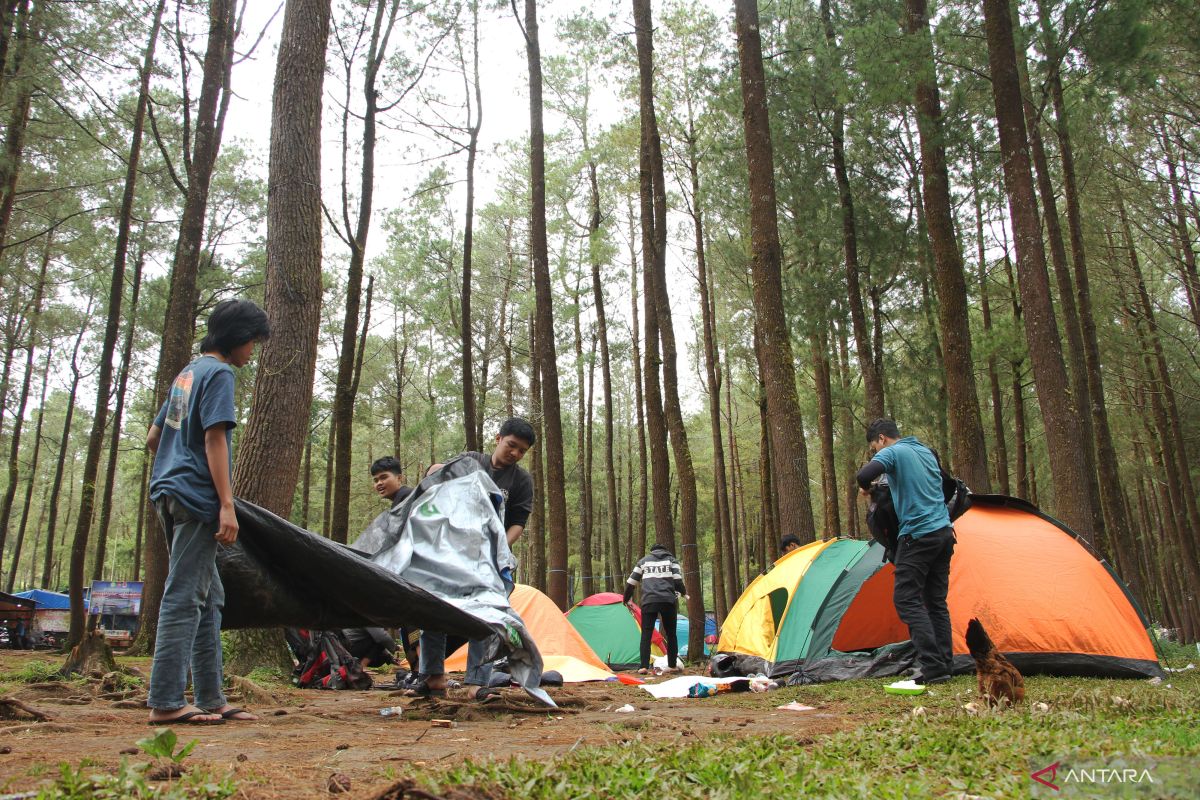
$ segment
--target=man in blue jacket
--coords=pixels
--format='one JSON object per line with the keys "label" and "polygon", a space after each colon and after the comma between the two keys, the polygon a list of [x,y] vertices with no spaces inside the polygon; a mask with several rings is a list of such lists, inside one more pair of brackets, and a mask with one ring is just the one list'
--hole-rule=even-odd
{"label": "man in blue jacket", "polygon": [[895,569],[894,602],[899,617],[908,627],[917,654],[918,672],[912,679],[919,684],[941,683],[950,679],[952,670],[952,648],[950,616],[947,604],[950,564],[956,540],[943,495],[940,464],[932,450],[914,437],[902,437],[894,420],[880,418],[869,424],[866,437],[875,457],[857,473],[858,486],[865,492],[875,479],[886,473],[899,524]]}

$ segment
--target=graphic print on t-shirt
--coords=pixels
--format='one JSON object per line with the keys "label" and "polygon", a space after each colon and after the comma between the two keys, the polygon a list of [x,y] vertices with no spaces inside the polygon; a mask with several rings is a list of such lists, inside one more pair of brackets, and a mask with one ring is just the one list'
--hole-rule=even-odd
{"label": "graphic print on t-shirt", "polygon": [[183,419],[187,413],[193,380],[193,373],[190,369],[181,373],[176,379],[170,391],[167,415],[165,419],[165,424],[179,431]]}
{"label": "graphic print on t-shirt", "polygon": [[642,572],[643,578],[665,578],[670,579],[672,576],[672,566],[670,560],[662,560],[658,561],[648,561],[642,564]]}

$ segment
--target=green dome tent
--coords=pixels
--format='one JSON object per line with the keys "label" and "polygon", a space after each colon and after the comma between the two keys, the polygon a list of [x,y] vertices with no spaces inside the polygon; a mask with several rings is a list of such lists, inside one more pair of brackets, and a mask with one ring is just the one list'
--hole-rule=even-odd
{"label": "green dome tent", "polygon": [[[624,605],[622,595],[610,591],[591,595],[572,607],[567,613],[567,618],[596,654],[613,670],[625,670],[638,668],[640,660],[640,609],[635,605],[633,611]],[[666,651],[666,643],[657,629],[652,637],[652,656],[664,655]]]}

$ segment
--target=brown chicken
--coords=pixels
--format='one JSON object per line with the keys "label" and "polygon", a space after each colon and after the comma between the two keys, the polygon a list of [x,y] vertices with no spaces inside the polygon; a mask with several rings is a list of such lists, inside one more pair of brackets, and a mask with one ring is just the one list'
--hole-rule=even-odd
{"label": "brown chicken", "polygon": [[1013,664],[996,649],[979,620],[973,617],[969,622],[966,633],[966,641],[970,652],[976,663],[979,692],[990,705],[997,706],[1005,703],[1014,704],[1023,701],[1025,693],[1022,675]]}

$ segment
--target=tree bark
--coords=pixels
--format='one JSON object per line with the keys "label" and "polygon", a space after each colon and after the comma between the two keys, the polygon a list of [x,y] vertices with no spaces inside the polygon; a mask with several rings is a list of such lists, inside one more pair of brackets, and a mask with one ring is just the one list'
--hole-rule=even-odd
{"label": "tree bark", "polygon": [[[17,41],[13,57],[13,68],[5,76],[5,89],[12,82],[17,82],[16,95],[9,114],[9,122],[4,135],[4,154],[0,161],[0,252],[7,243],[7,234],[16,198],[18,179],[23,157],[24,139],[30,115],[31,101],[36,82],[29,74],[41,36],[44,7],[40,1],[31,12],[29,0],[21,0],[18,7],[15,37]],[[4,275],[0,272],[0,290],[4,289]]]}
{"label": "tree bark", "polygon": [[[50,345],[47,349],[42,376],[39,406],[37,420],[35,425],[33,450],[30,459],[21,516],[13,549],[12,561],[5,587],[6,592],[13,593],[32,503],[33,487],[38,483],[36,479],[40,453],[48,378],[54,348]],[[36,549],[31,561],[36,561]],[[31,565],[30,574],[34,570]]]}
{"label": "tree bark", "polygon": [[1087,537],[1095,530],[1089,486],[1085,470],[1075,453],[1081,434],[1070,391],[1050,295],[1040,223],[1037,214],[1021,100],[1008,0],[983,0],[994,98],[1004,165],[1005,185],[1008,196],[1017,252],[1017,266],[1024,321],[1045,429],[1056,505],[1066,524]]}
{"label": "tree bark", "polygon": [[472,120],[471,93],[466,94],[468,133],[466,183],[466,205],[463,248],[461,306],[462,397],[467,450],[478,451],[482,445],[477,424],[477,419],[472,348],[472,260],[474,217],[475,166],[478,142],[482,119],[482,103],[479,61],[478,18],[478,0],[471,3],[472,18],[474,81],[474,116]]}
{"label": "tree bark", "polygon": [[542,399],[545,480],[548,503],[547,526],[549,537],[549,567],[548,596],[565,611],[568,603],[568,542],[564,463],[559,381],[554,339],[553,300],[549,271],[546,220],[545,163],[545,137],[543,123],[542,74],[536,0],[525,0],[524,28],[529,75],[530,110],[531,254],[533,264],[538,334],[537,339]]}
{"label": "tree bark", "polygon": [[700,303],[709,416],[713,451],[714,505],[714,553],[713,586],[717,624],[722,624],[729,607],[726,583],[734,580],[733,560],[729,545],[732,535],[726,467],[721,420],[721,373],[717,353],[713,298],[715,291],[708,273],[695,127],[689,91],[687,100],[688,110],[688,170],[691,183],[692,200],[690,209],[694,228],[699,296]]}
{"label": "tree bark", "polygon": [[[193,347],[199,266],[211,179],[220,147],[223,115],[229,99],[228,88],[233,59],[236,9],[233,0],[211,0],[209,8],[209,29],[203,66],[201,91],[197,106],[193,142],[184,141],[188,183],[174,254],[154,384],[153,405],[156,410],[165,400],[173,380],[189,361]],[[131,652],[152,654],[157,630],[158,613],[168,568],[166,544],[156,514],[150,513],[146,534],[146,570],[139,630]]]}
{"label": "tree bark", "polygon": [[[19,477],[19,460],[24,418],[34,373],[34,358],[38,340],[38,331],[41,319],[43,298],[46,284],[46,274],[50,258],[52,234],[47,234],[47,240],[44,246],[33,301],[30,309],[26,347],[26,355],[21,388],[14,417],[13,428],[10,434],[10,450],[7,469],[8,478],[3,497],[0,501],[0,557],[2,557],[8,536],[9,528]],[[31,485],[34,481],[34,475],[31,469],[28,479]]]}
{"label": "tree bark", "polygon": [[[81,377],[78,362],[80,346],[89,326],[85,323],[76,339],[71,360],[71,384],[67,397],[66,410],[55,470],[51,485],[49,516],[46,526],[46,547],[41,582],[41,587],[50,587],[51,570],[54,566],[55,540],[59,508],[63,505],[70,509],[70,503],[60,503],[62,483],[75,408],[75,402]],[[90,308],[86,317],[90,317]]]}
{"label": "tree bark", "polygon": [[322,298],[321,267],[320,141],[325,50],[329,30],[330,0],[288,0],[284,14],[272,107],[265,304],[273,335],[262,348],[249,418],[241,440],[234,476],[235,493],[286,518],[290,512],[308,426]]}
{"label": "tree bark", "polygon": [[762,355],[771,429],[774,493],[780,502],[780,527],[796,534],[804,543],[815,540],[805,449],[788,326],[782,303],[781,252],[778,230],[772,148],[766,94],[757,0],[734,0],[749,178],[753,298],[762,340]]}
{"label": "tree bark", "polygon": [[594,591],[595,566],[593,549],[589,473],[587,462],[586,423],[589,408],[588,389],[584,382],[584,356],[580,320],[581,310],[581,296],[578,287],[573,295],[576,309],[573,319],[575,342],[576,383],[578,387],[576,437],[576,469],[578,482],[579,500],[580,549],[578,554],[582,597],[590,596]]}
{"label": "tree bark", "polygon": [[632,552],[629,557],[629,563],[635,563],[646,551],[646,538],[648,518],[649,488],[647,481],[648,468],[647,449],[647,406],[643,392],[644,386],[642,366],[642,355],[639,351],[639,331],[643,328],[639,325],[638,264],[635,250],[634,219],[631,206],[629,212],[629,242],[631,273],[631,327],[632,363],[634,376],[635,404],[637,425],[639,478],[638,501],[635,529],[636,539],[631,539]]}
{"label": "tree bark", "polygon": [[[268,181],[267,256],[265,307],[273,333],[261,349],[249,419],[241,439],[233,477],[234,493],[285,518],[290,515],[310,417],[322,294],[321,267],[321,137],[322,91],[330,16],[330,0],[288,0],[285,7],[273,93]],[[230,639],[234,652],[229,660],[231,671],[244,672],[256,665],[279,663],[281,642],[279,632],[240,631]]]}
{"label": "tree bark", "polygon": [[[1076,171],[1067,113],[1058,66],[1060,62],[1053,50],[1047,50],[1051,63],[1048,86],[1055,111],[1055,129],[1062,165],[1064,194],[1085,359],[1099,474],[1100,498],[1111,540],[1116,543],[1118,550],[1134,546],[1128,506],[1125,501],[1115,445],[1109,420],[1095,314],[1093,310]],[[1039,12],[1047,47],[1053,38],[1048,15],[1043,3],[1039,3]]]}
{"label": "tree bark", "polygon": [[[75,646],[82,643],[87,614],[83,596],[85,566],[94,509],[96,483],[108,417],[114,354],[116,349],[125,289],[125,271],[145,120],[149,99],[150,80],[154,64],[154,56],[165,0],[159,0],[141,68],[139,94],[133,125],[123,193],[119,214],[113,269],[110,282],[106,325],[100,353],[95,410],[84,463],[81,501],[73,539],[69,575],[71,613],[67,646]],[[119,417],[114,421],[119,429]]]}
{"label": "tree bark", "polygon": [[[702,588],[700,582],[696,524],[697,502],[696,478],[678,393],[678,361],[666,275],[667,208],[664,165],[653,94],[653,33],[650,0],[634,0],[633,6],[639,68],[642,171],[649,169],[649,184],[653,191],[652,259],[644,259],[648,267],[653,268],[653,283],[647,283],[647,300],[653,299],[662,350],[664,409],[679,487],[680,515],[680,555],[687,591],[689,618],[702,620],[704,613]],[[704,628],[700,625],[689,631],[689,652],[702,653]],[[656,518],[659,504],[656,497]]]}
{"label": "tree bark", "polygon": [[[861,276],[863,271],[859,263],[856,218],[845,153],[845,103],[839,98],[834,101],[833,118],[831,128],[832,159],[841,213],[843,250],[847,281],[848,301],[857,354],[863,381],[867,418],[872,419],[884,417],[884,395],[882,375],[873,350],[862,297]],[[834,51],[840,66],[842,59],[837,42],[829,0],[820,0],[820,11],[827,46]]]}
{"label": "tree bark", "polygon": [[1038,109],[1034,106],[1024,53],[1020,52],[1016,60],[1021,86],[1024,112],[1034,170],[1054,274],[1059,292],[1059,303],[1068,346],[1067,353],[1073,403],[1079,414],[1077,418],[1081,437],[1077,451],[1082,458],[1091,501],[1095,540],[1101,550],[1108,551],[1107,535],[1097,476],[1096,445],[1084,347],[1074,286],[1071,277],[1057,204],[1042,136]]}
{"label": "tree bark", "polygon": [[1189,578],[1193,586],[1200,585],[1200,545],[1197,541],[1197,532],[1200,528],[1200,520],[1188,461],[1186,456],[1187,450],[1170,369],[1166,359],[1152,305],[1149,297],[1136,248],[1132,236],[1123,201],[1118,194],[1118,208],[1139,310],[1138,315],[1144,328],[1144,341],[1148,374],[1151,380],[1152,405],[1162,441],[1163,458],[1167,463],[1168,479],[1177,484],[1180,505],[1172,505],[1183,513],[1178,524],[1179,543]]}
{"label": "tree bark", "polygon": [[963,258],[955,235],[950,185],[946,158],[940,97],[926,0],[907,0],[906,32],[918,48],[919,63],[915,80],[915,99],[921,155],[925,220],[934,260],[934,275],[938,299],[938,314],[949,414],[950,452],[954,472],[977,492],[990,492],[987,456],[975,379]]}
{"label": "tree bark", "polygon": [[[987,367],[988,371],[993,427],[993,451],[996,457],[996,479],[1001,495],[1011,495],[1007,448],[1002,399],[996,355],[993,351],[988,356]],[[990,298],[988,288],[986,249],[985,244],[983,210],[976,154],[972,148],[971,155],[971,175],[976,227],[975,231],[978,266],[978,279],[982,320],[985,336],[990,336],[992,329],[992,319]]]}
{"label": "tree bark", "polygon": [[[529,524],[533,546],[532,571],[536,588],[544,592],[548,589],[547,557],[546,544],[545,461],[542,448],[534,447],[532,455],[532,476],[534,481],[535,495]],[[541,439],[543,418],[540,367],[537,355],[539,347],[536,314],[531,316],[529,324],[530,386],[529,404],[531,411],[531,423]]]}
{"label": "tree bark", "polygon": [[620,518],[617,495],[617,471],[614,457],[615,443],[615,427],[613,389],[607,318],[601,274],[602,217],[596,160],[589,150],[588,171],[591,214],[589,220],[589,258],[591,269],[592,291],[596,314],[597,336],[600,353],[602,383],[604,394],[605,437],[604,444],[605,454],[607,526],[612,576],[615,582],[623,582],[625,565],[621,555],[619,526]]}
{"label": "tree bark", "polygon": [[[345,238],[350,249],[350,258],[347,270],[346,305],[339,353],[332,422],[334,440],[333,505],[328,535],[337,543],[347,542],[353,441],[353,420],[356,395],[353,377],[357,360],[356,339],[358,334],[364,262],[372,215],[377,133],[378,97],[378,77],[387,55],[388,43],[398,11],[398,0],[377,0],[364,72],[361,148],[362,158],[357,222],[351,226],[348,194],[343,190],[342,214]],[[343,186],[346,182],[345,161],[350,104],[348,96],[343,113]],[[352,57],[346,64],[347,96],[352,79]]]}
{"label": "tree bark", "polygon": [[[840,393],[843,398],[849,398],[851,385],[847,335],[844,324],[837,325],[837,348],[836,352]],[[846,530],[851,538],[858,538],[861,534],[859,515],[859,491],[855,481],[847,479],[844,497],[846,505],[845,510]],[[856,434],[852,409],[849,401],[843,401],[840,424],[844,435],[848,441],[862,441]],[[856,450],[865,450],[865,445],[860,448],[843,445],[846,460],[845,475],[854,475],[860,466],[855,456]]]}
{"label": "tree bark", "polygon": [[112,512],[113,496],[117,474],[117,468],[129,375],[133,354],[133,347],[144,261],[144,253],[139,251],[135,266],[124,340],[122,347],[121,364],[116,395],[116,404],[111,421],[104,489],[102,493],[100,514],[97,528],[97,543],[92,576],[93,581],[103,580],[102,572],[105,560]]}

